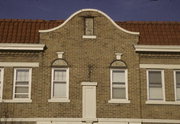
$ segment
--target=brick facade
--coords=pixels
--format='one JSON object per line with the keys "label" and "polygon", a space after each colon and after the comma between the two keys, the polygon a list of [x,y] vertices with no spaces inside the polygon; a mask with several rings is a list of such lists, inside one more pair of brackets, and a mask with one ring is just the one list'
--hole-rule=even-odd
{"label": "brick facade", "polygon": [[[128,33],[119,29],[103,14],[97,11],[83,11],[73,16],[64,26],[52,31],[40,33],[40,44],[45,44],[46,46],[43,51],[1,51],[0,56],[0,62],[38,62],[40,67],[32,67],[32,89],[31,94],[32,102],[28,103],[12,103],[14,102],[7,103],[2,101],[0,104],[0,118],[28,118],[39,118],[82,118],[82,89],[81,82],[97,82],[96,95],[96,118],[102,118],[119,119],[128,118],[130,123],[132,119],[140,119],[133,122],[141,123],[141,119],[157,119],[180,120],[179,105],[169,105],[146,104],[147,96],[147,90],[146,69],[140,68],[139,64],[179,64],[180,57],[179,53],[154,53],[150,52],[144,53],[135,51],[134,45],[138,45],[140,35]],[[131,103],[107,103],[110,98],[110,66],[112,62],[116,60],[115,53],[122,53],[122,56],[121,60],[126,63],[128,72],[128,98]],[[69,73],[69,96],[70,102],[47,102],[51,97],[51,70],[53,61],[58,58],[56,52],[64,52],[63,59],[68,63]],[[4,76],[3,99],[12,99],[13,90],[13,69],[17,67],[2,67],[4,70]],[[162,69],[165,73],[165,93],[166,101],[175,101],[173,74],[173,69]],[[85,29],[84,20],[85,17],[94,17],[94,31],[95,39],[87,38],[83,38]],[[125,121],[121,121],[117,123],[122,123]]]}

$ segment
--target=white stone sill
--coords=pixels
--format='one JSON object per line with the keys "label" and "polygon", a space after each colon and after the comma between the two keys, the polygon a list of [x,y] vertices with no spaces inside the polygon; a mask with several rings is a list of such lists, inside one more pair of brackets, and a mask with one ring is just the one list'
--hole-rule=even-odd
{"label": "white stone sill", "polygon": [[97,82],[82,82],[81,85],[84,86],[97,86]]}
{"label": "white stone sill", "polygon": [[122,99],[112,99],[107,102],[109,103],[130,103],[130,100]]}
{"label": "white stone sill", "polygon": [[30,99],[2,99],[4,100],[0,100],[0,102],[9,103],[31,103],[33,101]]}
{"label": "white stone sill", "polygon": [[180,105],[180,101],[158,101],[150,100],[152,101],[148,100],[150,101],[146,101],[146,104],[159,104],[172,105]]}
{"label": "white stone sill", "polygon": [[49,101],[47,102],[70,102],[70,100],[66,98],[52,98],[47,100]]}
{"label": "white stone sill", "polygon": [[96,39],[96,36],[94,35],[83,35],[82,38],[87,39]]}

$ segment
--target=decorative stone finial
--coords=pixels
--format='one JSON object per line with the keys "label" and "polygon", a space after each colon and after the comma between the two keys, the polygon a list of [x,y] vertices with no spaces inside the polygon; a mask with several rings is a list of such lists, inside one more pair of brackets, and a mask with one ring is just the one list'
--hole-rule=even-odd
{"label": "decorative stone finial", "polygon": [[116,57],[117,60],[121,60],[122,53],[115,53]]}
{"label": "decorative stone finial", "polygon": [[62,59],[64,52],[56,52],[58,56],[58,58],[61,58]]}

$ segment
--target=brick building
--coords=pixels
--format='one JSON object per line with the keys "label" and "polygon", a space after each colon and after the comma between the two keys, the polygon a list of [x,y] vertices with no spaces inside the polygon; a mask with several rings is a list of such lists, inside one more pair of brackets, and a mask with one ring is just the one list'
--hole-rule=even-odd
{"label": "brick building", "polygon": [[111,18],[101,11],[92,9],[83,9],[73,14],[65,21],[22,20],[0,20],[0,116],[1,123],[41,124],[83,124],[87,123],[102,124],[157,124],[161,123],[168,124],[180,123],[180,27],[180,22],[114,22]]}

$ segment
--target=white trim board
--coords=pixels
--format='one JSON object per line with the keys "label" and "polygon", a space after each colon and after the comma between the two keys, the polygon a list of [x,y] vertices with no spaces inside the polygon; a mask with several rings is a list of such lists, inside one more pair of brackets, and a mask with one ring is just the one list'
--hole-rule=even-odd
{"label": "white trim board", "polygon": [[[170,119],[147,119],[131,118],[97,118],[97,121],[100,122],[144,122],[159,123],[172,123],[179,124],[180,122],[180,120]],[[82,122],[83,119],[81,118],[0,118],[1,123],[3,121],[9,122],[14,121],[14,122],[17,121],[21,122],[23,121],[30,122],[35,121],[39,122],[44,121],[42,122],[48,121],[53,122],[51,121],[58,122]]]}
{"label": "white trim board", "polygon": [[82,9],[78,11],[71,15],[65,22],[54,28],[45,30],[39,30],[40,33],[50,32],[58,29],[62,27],[75,16],[80,13],[83,12],[89,12],[87,11],[95,12],[99,13],[106,17],[115,27],[124,32],[135,35],[139,35],[140,33],[139,32],[135,32],[129,31],[121,27],[114,22],[108,15],[101,11],[96,9]]}
{"label": "white trim board", "polygon": [[144,68],[155,69],[180,69],[180,65],[172,64],[140,64],[140,68]]}
{"label": "white trim board", "polygon": [[37,62],[0,62],[0,66],[3,67],[39,67],[39,63]]}
{"label": "white trim board", "polygon": [[40,51],[44,50],[45,44],[25,44],[11,43],[0,43],[0,50],[31,50]]}
{"label": "white trim board", "polygon": [[4,68],[0,68],[1,73],[0,74],[1,77],[0,82],[1,82],[0,85],[0,103],[2,100],[3,95],[3,91],[4,79]]}
{"label": "white trim board", "polygon": [[174,45],[134,45],[135,51],[140,52],[180,52],[180,46]]}

